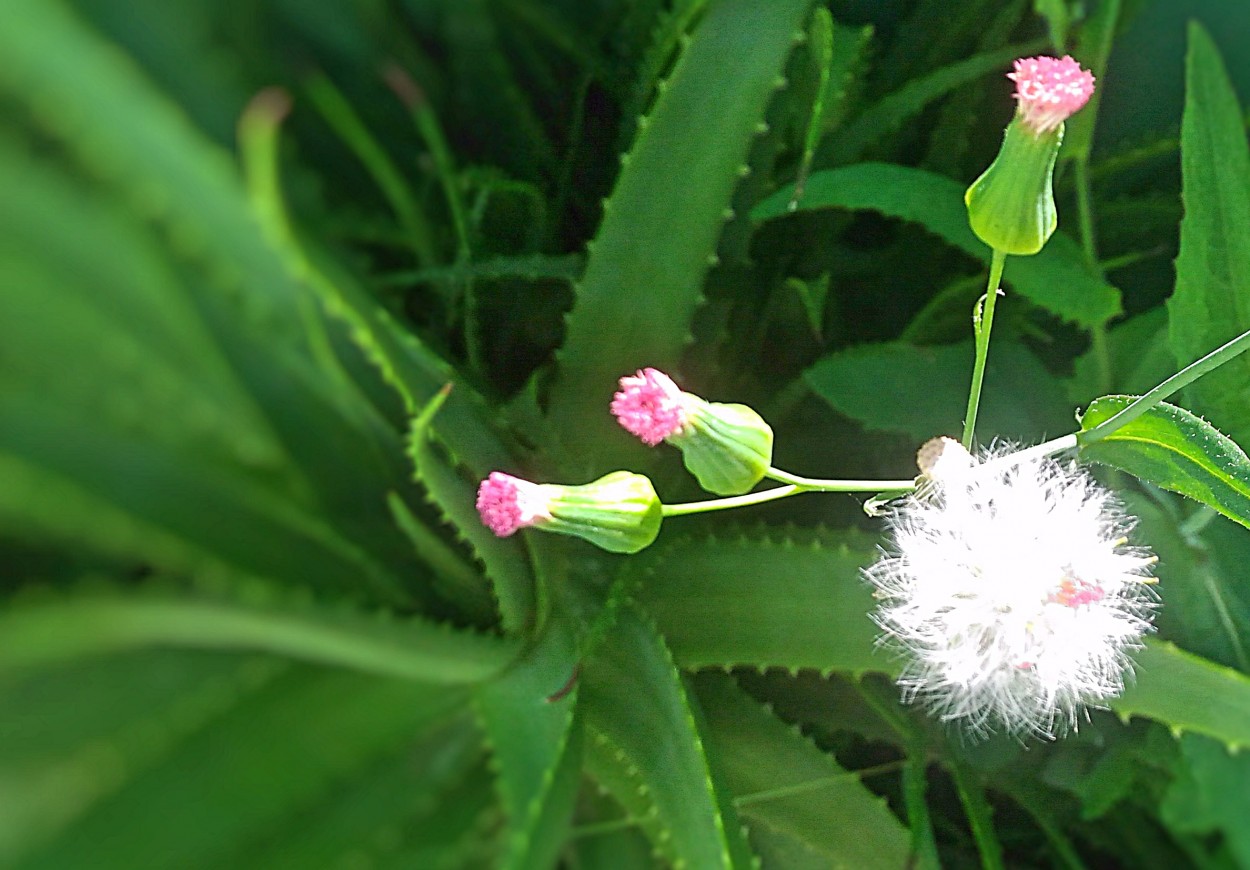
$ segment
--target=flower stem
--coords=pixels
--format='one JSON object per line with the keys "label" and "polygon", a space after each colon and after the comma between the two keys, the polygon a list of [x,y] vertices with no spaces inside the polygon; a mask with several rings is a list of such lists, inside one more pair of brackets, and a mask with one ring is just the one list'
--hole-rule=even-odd
{"label": "flower stem", "polygon": [[763,503],[790,496],[801,491],[797,486],[783,486],[772,489],[724,498],[677,504],[662,504],[662,513],[664,517],[678,516],[729,509]]}
{"label": "flower stem", "polygon": [[983,787],[975,781],[969,770],[961,763],[956,762],[948,765],[959,797],[966,813],[981,860],[983,870],[1003,870],[1004,866],[1001,845],[994,830],[992,820],[992,809],[986,797]]}
{"label": "flower stem", "polygon": [[1202,376],[1250,349],[1250,331],[1247,331],[1187,366],[1152,389],[1119,412],[1090,430],[1077,434],[1077,439],[1082,446],[1102,439],[1136,419],[1167,398]]}
{"label": "flower stem", "polygon": [[976,354],[962,441],[964,447],[970,450],[974,439],[976,419],[978,412],[996,300],[1007,254],[995,248],[992,258],[987,290],[983,305],[979,303],[974,316],[974,333]]}
{"label": "flower stem", "polygon": [[806,492],[874,492],[909,492],[915,488],[915,480],[828,480],[799,477],[771,467],[767,473],[768,477],[786,485],[761,491],[723,498],[677,504],[662,504],[662,513],[664,517],[678,516],[736,508],[768,502]]}
{"label": "flower stem", "polygon": [[839,492],[881,492],[889,490],[910,490],[914,488],[914,480],[848,480],[807,478],[791,474],[771,466],[766,472],[766,476],[781,483],[792,485],[804,491]]}

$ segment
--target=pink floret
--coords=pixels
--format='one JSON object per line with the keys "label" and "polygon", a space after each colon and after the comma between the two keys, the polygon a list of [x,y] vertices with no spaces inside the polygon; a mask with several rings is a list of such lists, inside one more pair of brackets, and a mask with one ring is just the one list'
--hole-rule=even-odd
{"label": "pink floret", "polygon": [[1052,130],[1087,103],[1094,91],[1095,79],[1091,72],[1081,68],[1078,62],[1068,55],[1060,59],[1046,56],[1019,59],[1014,62],[1014,71],[1007,76],[1016,82],[1016,98],[1024,122],[1039,134]]}
{"label": "pink floret", "polygon": [[538,485],[501,472],[493,472],[479,485],[476,506],[484,525],[498,536],[507,538],[521,528],[530,526],[541,520],[551,518],[541,489]]}
{"label": "pink floret", "polygon": [[688,414],[682,392],[667,375],[653,368],[643,368],[636,375],[620,377],[620,391],[615,394],[610,408],[622,427],[639,438],[649,446],[655,446],[666,438],[682,430],[688,422]]}

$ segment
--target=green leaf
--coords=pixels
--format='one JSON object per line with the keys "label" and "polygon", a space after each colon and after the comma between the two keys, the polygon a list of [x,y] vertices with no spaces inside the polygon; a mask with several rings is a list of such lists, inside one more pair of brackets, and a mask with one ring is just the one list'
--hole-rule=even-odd
{"label": "green leaf", "polygon": [[[1155,485],[1199,501],[1250,528],[1250,460],[1240,447],[1204,420],[1184,409],[1165,403],[1160,403],[1135,420],[1096,442],[1081,444],[1082,458],[1118,468]],[[1080,419],[1082,434],[1129,405],[1134,396],[1108,396],[1096,400]]]}
{"label": "green leaf", "polygon": [[[1181,133],[1182,194],[1185,211],[1180,230],[1180,248],[1176,263],[1176,288],[1168,303],[1171,345],[1179,363],[1187,364],[1250,328],[1250,156],[1241,108],[1213,42],[1200,25],[1191,21],[1186,69],[1186,100]],[[1237,439],[1250,434],[1250,413],[1244,396],[1250,381],[1250,360],[1241,356],[1190,387],[1197,409],[1211,416],[1214,423]]]}
{"label": "green leaf", "polygon": [[643,578],[636,598],[655,617],[678,662],[686,668],[742,665],[860,672],[889,669],[888,657],[876,651],[876,630],[868,616],[874,605],[870,591],[859,570],[874,559],[870,540],[856,535],[775,541],[761,536],[744,536],[732,539],[682,540],[656,545],[634,559],[629,568]]}
{"label": "green leaf", "polygon": [[727,784],[735,796],[736,804],[755,838],[759,830],[781,833],[795,838],[819,857],[819,866],[893,870],[908,862],[909,834],[882,799],[863,786],[856,775],[840,767],[835,760],[751,698],[729,676],[709,673],[698,676],[697,689],[708,720],[708,751],[723,767]]}
{"label": "green leaf", "polygon": [[[12,25],[0,31],[0,88],[22,101],[51,134],[62,141],[96,175],[117,187],[139,214],[159,219],[168,229],[179,253],[197,261],[223,285],[236,286],[244,279],[264,291],[238,301],[252,319],[286,341],[298,335],[303,321],[288,315],[298,308],[299,290],[256,231],[228,152],[209,143],[114,47],[84,25],[62,1],[15,0],[9,4]],[[48,44],[60,47],[56,52],[43,51]],[[118,117],[131,118],[131,123],[117,124]]]}
{"label": "green leaf", "polygon": [[691,318],[701,299],[702,284],[752,139],[805,14],[810,0],[777,0],[763,4],[748,0],[724,0],[711,5],[695,30],[625,161],[595,239],[567,322],[566,341],[558,356],[559,371],[552,393],[551,417],[572,456],[583,460],[578,477],[609,471],[599,458],[607,443],[625,444],[605,407],[619,377],[645,365],[671,369],[688,340]]}
{"label": "green leaf", "polygon": [[435,428],[455,447],[458,458],[481,475],[507,461],[507,453],[486,424],[489,414],[481,397],[454,374],[453,370],[400,325],[366,291],[354,277],[326,255],[298,238],[291,224],[279,177],[278,156],[278,127],[287,108],[281,92],[266,91],[249,105],[240,124],[240,138],[254,210],[270,243],[292,273],[319,297],[328,314],[342,321],[356,345],[400,396],[408,413],[413,414],[452,382],[462,382],[449,401],[440,400],[441,412]]}
{"label": "green leaf", "polygon": [[576,651],[572,637],[562,619],[549,619],[543,637],[517,665],[499,679],[480,688],[475,697],[478,719],[493,753],[498,786],[508,821],[506,851],[501,867],[546,869],[554,865],[568,832],[581,766],[581,726],[574,723],[577,687],[560,697],[556,697],[577,675]]}
{"label": "green leaf", "polygon": [[[1250,541],[1242,528],[1233,526],[1231,530],[1238,540],[1227,548],[1233,550],[1239,568],[1232,575],[1224,573],[1216,555],[1218,548],[1207,543],[1201,536],[1186,532],[1178,520],[1163,509],[1157,501],[1132,491],[1118,493],[1129,514],[1137,518],[1133,539],[1146,543],[1159,560],[1153,572],[1160,582],[1157,588],[1162,601],[1155,622],[1162,634],[1187,650],[1222,664],[1250,671],[1250,660],[1241,637],[1250,637],[1250,610],[1238,598],[1234,590],[1240,585],[1240,561],[1235,554],[1240,550],[1241,559],[1250,551]],[[1225,520],[1212,516],[1212,524],[1226,524]]]}
{"label": "green leaf", "polygon": [[308,585],[320,589],[358,595],[367,582],[377,594],[399,600],[399,581],[354,543],[343,539],[336,528],[247,478],[240,470],[198,464],[183,451],[139,439],[99,424],[92,430],[60,408],[49,408],[37,397],[12,389],[0,396],[0,468],[7,485],[0,490],[0,522],[40,539],[84,544],[109,555],[144,558],[171,571],[201,570],[219,575],[243,574]]}
{"label": "green leaf", "polygon": [[1071,14],[1068,8],[1067,0],[1033,0],[1034,11],[1046,20],[1050,37],[1051,47],[1057,52],[1062,53],[1066,45],[1068,29],[1071,21]]}
{"label": "green leaf", "polygon": [[[101,421],[115,422],[149,437],[190,446],[201,456],[246,465],[294,488],[289,460],[258,405],[232,369],[157,237],[123,205],[83,186],[81,180],[47,160],[35,157],[16,141],[0,135],[0,186],[10,194],[0,204],[0,257],[6,277],[6,291],[0,299],[0,378],[11,384],[36,386],[45,402],[80,407]],[[162,406],[162,414],[144,414],[143,407]]]}
{"label": "green leaf", "polygon": [[411,858],[408,866],[457,866],[448,859],[457,853],[477,855],[478,867],[496,846],[492,838],[483,836],[482,817],[495,811],[495,800],[478,733],[459,718],[427,735],[397,756],[387,756],[360,771],[297,812],[229,858],[230,866],[260,870],[291,870],[361,861],[367,855],[378,867],[415,851],[425,859]]}
{"label": "green leaf", "polygon": [[[1155,308],[1117,324],[1107,334],[1107,347],[1110,359],[1111,383],[1116,391],[1126,393],[1145,393],[1175,373],[1176,362],[1167,342],[1167,314],[1163,308]],[[1073,405],[1085,405],[1106,391],[1106,387],[1098,388],[1100,376],[1096,350],[1091,349],[1074,360],[1074,375],[1068,386],[1069,399]]]}
{"label": "green leaf", "polygon": [[1138,715],[1161,721],[1176,733],[1191,732],[1219,740],[1234,751],[1250,745],[1250,677],[1182,650],[1170,643],[1148,640],[1144,649],[1134,654],[1135,677],[1120,697],[1109,701],[1108,706],[1123,718]]}
{"label": "green leaf", "polygon": [[0,614],[0,670],[31,667],[141,647],[173,647],[264,652],[371,674],[434,683],[467,683],[485,680],[503,670],[516,656],[516,642],[457,631],[415,616],[389,622],[343,608],[336,610],[312,604],[286,609],[258,604],[179,597],[165,593],[102,594],[88,591],[26,604],[12,605]]}
{"label": "green leaf", "polygon": [[[971,342],[920,348],[901,342],[855,346],[826,356],[804,372],[804,378],[812,390],[840,413],[874,430],[906,433],[920,442],[940,434],[958,434],[961,430],[974,354]],[[1062,386],[1023,344],[999,341],[991,345],[980,413],[982,431],[1005,437],[1031,439],[1042,433],[1057,433],[1070,425],[1071,412]]]}
{"label": "green leaf", "polygon": [[624,829],[581,835],[569,844],[576,866],[598,870],[655,870],[656,864],[649,842],[638,829]]}
{"label": "green leaf", "polygon": [[1230,755],[1228,749],[1215,741],[1194,735],[1186,735],[1181,742],[1184,763],[1160,805],[1160,819],[1173,831],[1189,834],[1207,834],[1220,831],[1238,867],[1250,865],[1250,831],[1244,822],[1250,814],[1250,756],[1242,754]]}
{"label": "green leaf", "polygon": [[475,485],[458,472],[433,444],[424,425],[414,426],[408,442],[418,480],[424,487],[430,501],[482,563],[497,600],[504,630],[519,633],[537,620],[536,581],[522,535],[499,538],[483,525],[475,507]]}
{"label": "green leaf", "polygon": [[[66,152],[100,181],[90,185],[45,156],[23,156],[7,137],[0,150],[5,186],[15,192],[0,209],[0,267],[14,282],[0,303],[3,460],[16,481],[0,507],[6,526],[36,540],[78,544],[168,569],[245,573],[410,601],[387,566],[413,566],[378,494],[380,480],[403,467],[399,441],[343,375],[318,314],[256,230],[228,154],[207,142],[120,54],[56,2],[35,5],[2,35],[0,88],[25,105],[45,130],[31,135],[65,142]],[[30,51],[50,40],[66,51]]]}
{"label": "green leaf", "polygon": [[[68,756],[26,757],[4,772],[4,805],[21,809],[21,814],[4,813],[11,835],[17,831],[26,868],[173,866],[218,866],[296,812],[372,768],[385,757],[395,758],[424,730],[464,709],[465,693],[396,680],[362,677],[354,672],[298,667],[281,670],[258,690],[242,696],[230,685],[217,687],[229,700],[224,704],[208,695],[211,716],[192,730],[180,725],[176,708],[165,717],[75,748]],[[21,840],[25,828],[42,829],[44,843]],[[92,710],[76,707],[77,715],[90,716]]]}
{"label": "green leaf", "polygon": [[[950,178],[910,167],[876,163],[863,163],[811,174],[799,211],[821,208],[868,209],[893,217],[917,223],[956,247],[988,264],[992,251],[971,232],[963,200],[964,186]],[[1036,256],[1009,258],[1005,279],[1019,293],[1037,305],[1085,328],[1102,324],[1121,312],[1119,291],[1101,279],[1090,268],[1076,243],[1058,232]],[[767,220],[788,214],[789,189],[781,189],[760,203],[752,214],[756,220]]]}
{"label": "green leaf", "polygon": [[585,665],[581,693],[593,773],[627,808],[638,805],[640,797],[656,808],[657,814],[645,828],[654,843],[673,863],[694,868],[746,868],[751,866],[732,805],[716,787],[704,750],[697,711],[661,637],[650,622],[632,604],[622,607],[607,638]]}
{"label": "green leaf", "polygon": [[985,52],[947,65],[914,79],[867,108],[833,136],[827,148],[829,162],[840,164],[855,162],[876,140],[895,132],[906,122],[924,110],[926,106],[960,87],[1006,67],[1013,59],[1033,54],[1044,47],[1045,42],[1038,40]]}
{"label": "green leaf", "polygon": [[1081,803],[1081,819],[1086,820],[1100,819],[1113,811],[1119,803],[1147,794],[1152,801],[1174,776],[1180,745],[1164,726],[1151,722],[1132,723],[1127,727],[1113,727],[1101,720],[1089,725],[1096,730],[1090,739],[1083,739],[1086,732],[1083,724],[1081,739],[1065,741],[1054,749],[1047,761],[1042,775],[1046,784],[1073,793]]}
{"label": "green leaf", "polygon": [[125,432],[101,425],[91,429],[64,409],[46,407],[38,396],[13,388],[0,395],[0,464],[7,485],[0,491],[0,523],[52,541],[84,543],[106,554],[151,559],[156,565],[172,570],[203,570],[227,575],[240,573],[358,595],[366,582],[378,593],[399,600],[399,580],[326,521],[249,479],[240,469],[200,464],[182,450],[134,438]]}

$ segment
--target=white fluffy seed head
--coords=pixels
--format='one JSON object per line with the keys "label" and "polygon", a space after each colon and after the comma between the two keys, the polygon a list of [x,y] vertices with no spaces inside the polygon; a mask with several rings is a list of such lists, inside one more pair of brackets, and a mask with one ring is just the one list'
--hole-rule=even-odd
{"label": "white fluffy seed head", "polygon": [[1119,694],[1131,665],[1128,655],[1149,629],[1156,598],[1148,583],[1154,558],[1144,549],[1126,543],[1134,521],[1124,514],[1114,496],[1076,466],[1036,457],[1014,464],[1001,449],[947,475],[929,474],[924,487],[896,506],[889,517],[894,546],[865,572],[881,604],[873,617],[884,632],[882,643],[897,648],[905,662],[899,682],[907,699],[922,702],[943,720],[963,724],[975,736],[1001,729],[1013,734],[1032,733],[1048,737],[1076,724],[1082,710]]}

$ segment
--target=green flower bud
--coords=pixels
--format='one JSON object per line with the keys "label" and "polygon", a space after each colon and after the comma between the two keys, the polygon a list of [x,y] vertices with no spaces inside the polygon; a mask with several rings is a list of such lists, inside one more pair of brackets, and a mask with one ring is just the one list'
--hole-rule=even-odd
{"label": "green flower bud", "polygon": [[1008,126],[997,158],[964,194],[971,226],[978,237],[992,248],[1004,254],[1023,255],[1037,254],[1054,232],[1057,221],[1052,189],[1053,170],[1063,136],[1063,122],[1087,103],[1094,91],[1094,76],[1071,57],[1056,58],[1041,56],[1017,59],[1007,77],[1016,83],[1017,114]]}
{"label": "green flower bud", "polygon": [[1007,127],[999,154],[989,168],[968,188],[965,197],[971,227],[978,237],[993,249],[1011,255],[1032,255],[1040,251],[1057,227],[1057,217],[1052,188],[1052,176],[1063,134],[1063,125],[1038,133],[1033,132],[1018,115]]}
{"label": "green flower bud", "polygon": [[499,536],[505,537],[527,527],[578,537],[610,552],[635,553],[650,545],[658,535],[662,519],[662,505],[649,479],[636,473],[616,471],[586,485],[574,486],[534,483],[499,472],[492,473],[479,487],[476,506],[484,524]]}
{"label": "green flower bud", "polygon": [[620,391],[615,394],[610,408],[622,426],[651,447],[663,441],[681,449],[685,466],[696,478],[704,489],[717,495],[736,495],[748,492],[763,478],[771,464],[773,431],[755,411],[745,405],[710,403],[694,394],[682,391],[666,374],[653,368],[645,368],[620,379]]}
{"label": "green flower bud", "polygon": [[666,440],[682,451],[684,465],[706,491],[719,495],[736,495],[748,492],[763,479],[772,462],[773,431],[757,412],[746,405],[711,403],[691,394],[684,394],[688,413],[686,426]]}

